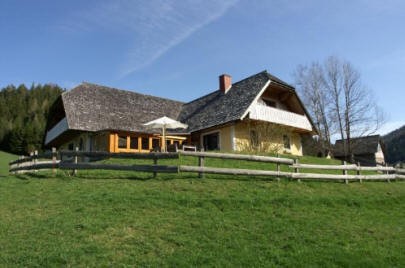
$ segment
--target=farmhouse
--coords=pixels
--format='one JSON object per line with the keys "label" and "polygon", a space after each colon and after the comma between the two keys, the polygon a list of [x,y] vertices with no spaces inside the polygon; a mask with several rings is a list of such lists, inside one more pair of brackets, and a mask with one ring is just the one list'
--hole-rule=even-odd
{"label": "farmhouse", "polygon": [[78,147],[82,150],[118,152],[147,152],[160,149],[162,142],[161,134],[158,130],[146,128],[143,124],[163,116],[167,116],[187,124],[188,128],[184,130],[172,130],[166,137],[167,144],[177,145],[188,144],[209,150],[233,151],[258,150],[302,155],[301,135],[316,135],[316,130],[306,110],[292,86],[264,71],[232,84],[230,75],[220,75],[219,80],[219,89],[207,95],[186,103],[88,83],[84,83],[69,91],[63,93],[53,105],[48,119],[45,142],[45,146],[66,149]]}
{"label": "farmhouse", "polygon": [[[384,155],[385,147],[380,135],[373,135],[369,136],[354,138],[351,139],[351,146],[355,163],[359,162],[363,166],[368,166],[385,165],[385,159]],[[344,146],[343,141],[347,144],[347,140],[337,140],[335,144],[334,157],[343,160],[350,159],[350,156],[344,153]]]}

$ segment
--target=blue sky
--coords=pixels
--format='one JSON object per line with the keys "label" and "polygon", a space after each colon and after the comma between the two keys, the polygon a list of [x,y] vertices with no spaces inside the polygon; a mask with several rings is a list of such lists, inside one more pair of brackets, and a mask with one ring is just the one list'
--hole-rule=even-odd
{"label": "blue sky", "polygon": [[388,122],[380,132],[384,133],[405,124],[405,30],[405,1],[378,1],[368,0],[348,1],[220,0],[145,1],[129,0],[46,1],[42,0],[0,0],[0,88],[9,84],[56,83],[68,89],[84,81],[185,101],[191,100],[218,88],[218,75],[228,73],[237,81],[265,69],[289,83],[294,84],[293,72],[299,64],[308,64],[313,61],[321,61],[332,55],[348,60],[360,71],[364,83],[372,92],[387,115]]}

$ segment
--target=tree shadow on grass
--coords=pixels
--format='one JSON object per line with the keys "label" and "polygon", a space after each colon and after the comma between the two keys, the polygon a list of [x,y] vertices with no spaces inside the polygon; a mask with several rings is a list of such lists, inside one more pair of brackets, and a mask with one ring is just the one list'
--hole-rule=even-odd
{"label": "tree shadow on grass", "polygon": [[72,172],[62,171],[59,170],[56,174],[48,173],[31,173],[17,174],[11,175],[20,180],[39,179],[55,179],[70,180],[74,179],[97,180],[104,180],[108,179],[115,180],[134,180],[145,181],[149,180],[154,179],[153,175],[147,176],[143,174],[133,174],[135,173],[127,174],[112,174],[107,172],[105,173],[100,172],[96,174],[87,173],[79,172],[75,175],[72,174]]}
{"label": "tree shadow on grass", "polygon": [[[274,176],[260,176],[238,175],[212,174],[204,174],[204,178],[200,178],[197,173],[158,173],[156,177],[152,173],[140,172],[118,171],[119,172],[104,171],[80,171],[74,176],[71,171],[66,171],[58,170],[56,174],[49,173],[40,173],[42,172],[33,173],[15,174],[14,176],[18,179],[22,180],[37,179],[62,179],[66,180],[73,179],[98,180],[118,180],[141,181],[157,180],[160,181],[185,180],[196,180],[194,181],[203,180],[232,181],[249,182],[247,181],[256,182],[271,182],[275,183],[279,182],[290,183],[300,183],[295,179],[286,178],[282,177],[278,178]],[[308,183],[319,182],[340,184],[344,184],[344,180],[328,180],[306,179],[301,181],[301,183]],[[349,183],[359,182],[349,180]]]}
{"label": "tree shadow on grass", "polygon": [[16,179],[24,180],[28,180],[32,178],[41,179],[46,179],[50,177],[45,174],[35,173],[26,173],[24,174],[15,174],[14,177],[18,178]]}
{"label": "tree shadow on grass", "polygon": [[123,172],[99,172],[95,173],[91,172],[81,172],[79,171],[75,176],[71,173],[60,175],[61,178],[74,179],[96,180],[128,180],[147,181],[153,179],[153,175],[143,174],[145,173]]}

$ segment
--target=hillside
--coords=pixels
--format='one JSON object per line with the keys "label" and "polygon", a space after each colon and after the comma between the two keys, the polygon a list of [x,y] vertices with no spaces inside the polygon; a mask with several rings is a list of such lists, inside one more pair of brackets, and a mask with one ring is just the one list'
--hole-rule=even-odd
{"label": "hillside", "polygon": [[2,151],[0,151],[0,177],[7,176],[9,172],[8,171],[9,167],[8,164],[9,162],[14,160],[17,159],[17,156],[12,154],[7,153]]}
{"label": "hillside", "polygon": [[[246,176],[235,176],[207,174],[204,179],[199,179],[197,174],[190,173],[176,174],[160,174],[153,180],[151,174],[100,170],[80,170],[74,178],[66,171],[60,171],[54,176],[51,171],[38,172],[32,175],[9,176],[0,180],[0,266],[9,267],[57,267],[61,266],[76,267],[134,266],[138,267],[188,267],[193,266],[222,267],[401,267],[405,265],[403,250],[405,231],[402,224],[405,217],[405,182],[332,183],[316,182],[274,181]],[[275,168],[267,163],[207,159],[206,165],[245,168],[250,167]],[[302,157],[300,163],[336,163],[329,159]],[[111,159],[102,161],[130,164],[140,164],[149,160]],[[196,163],[196,158],[182,157],[180,163]],[[160,160],[160,164],[173,164],[174,159]]]}
{"label": "hillside", "polygon": [[405,162],[405,126],[402,126],[402,127],[398,129],[393,131],[383,137],[384,142],[386,147],[386,158],[388,163],[393,164],[397,163],[398,162]]}

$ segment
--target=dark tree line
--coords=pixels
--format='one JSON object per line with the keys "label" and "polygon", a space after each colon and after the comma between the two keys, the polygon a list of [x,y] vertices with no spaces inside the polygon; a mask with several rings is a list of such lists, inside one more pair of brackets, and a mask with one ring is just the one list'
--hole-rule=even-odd
{"label": "dark tree line", "polygon": [[386,161],[391,164],[394,164],[400,162],[405,163],[405,125],[400,128],[390,133],[383,137],[385,145],[386,153]]}
{"label": "dark tree line", "polygon": [[42,150],[47,118],[50,107],[56,99],[64,90],[56,85],[47,84],[43,85],[39,84],[34,84],[29,88],[24,85],[16,87],[12,85],[5,87],[0,90],[0,149],[6,151],[17,154],[25,154],[35,149]]}

